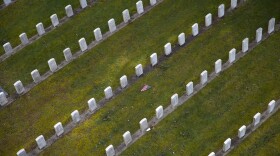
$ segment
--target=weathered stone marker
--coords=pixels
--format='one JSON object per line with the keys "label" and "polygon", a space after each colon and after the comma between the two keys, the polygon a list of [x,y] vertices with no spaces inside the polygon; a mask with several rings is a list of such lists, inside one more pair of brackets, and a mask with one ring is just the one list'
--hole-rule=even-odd
{"label": "weathered stone marker", "polygon": [[115,156],[115,151],[113,145],[109,145],[105,150],[106,151],[106,155],[109,156]]}
{"label": "weathered stone marker", "polygon": [[79,42],[79,45],[82,52],[86,51],[88,48],[85,38],[81,38],[78,42]]}
{"label": "weathered stone marker", "polygon": [[26,149],[22,149],[17,152],[17,156],[27,156],[27,154],[25,150]]}
{"label": "weathered stone marker", "polygon": [[121,88],[125,88],[128,84],[127,76],[125,75],[120,78],[120,82]]}
{"label": "weathered stone marker", "polygon": [[185,44],[185,33],[181,33],[178,37],[178,44],[181,46]]}
{"label": "weathered stone marker", "polygon": [[258,113],[254,115],[253,120],[253,125],[254,127],[258,125],[260,123],[261,115],[262,114]]}
{"label": "weathered stone marker", "polygon": [[160,107],[157,107],[155,111],[156,111],[156,117],[157,119],[161,119],[163,116],[163,112],[164,114],[163,110],[163,106],[158,106]]}
{"label": "weathered stone marker", "polygon": [[74,123],[78,123],[81,119],[80,120],[80,115],[78,111],[79,110],[76,110],[72,112],[71,115],[72,119]]}
{"label": "weathered stone marker", "polygon": [[109,86],[104,90],[105,98],[108,99],[109,99],[113,97],[113,92],[111,87]]}
{"label": "weathered stone marker", "polygon": [[39,71],[36,69],[31,72],[31,76],[34,82],[37,83],[41,81],[41,77]]}
{"label": "weathered stone marker", "polygon": [[98,41],[102,40],[103,36],[102,35],[101,29],[100,28],[96,28],[94,31],[94,35],[97,42]]}
{"label": "weathered stone marker", "polygon": [[144,12],[143,3],[141,0],[136,3],[137,12],[138,14],[142,14]]}
{"label": "weathered stone marker", "polygon": [[124,142],[126,146],[130,144],[128,143],[131,143],[132,139],[131,133],[128,131],[124,133],[123,136]]}
{"label": "weathered stone marker", "polygon": [[73,10],[71,5],[67,5],[65,8],[65,10],[67,17],[72,17],[74,15]]}
{"label": "weathered stone marker", "polygon": [[92,98],[89,100],[88,101],[89,110],[92,111],[96,110],[97,108],[96,100],[93,98]]}
{"label": "weathered stone marker", "polygon": [[128,9],[124,10],[122,13],[124,22],[126,23],[131,19],[130,14]]}
{"label": "weathered stone marker", "polygon": [[231,0],[231,9],[235,9],[237,6],[237,0]]}
{"label": "weathered stone marker", "polygon": [[193,36],[197,36],[199,33],[199,28],[197,23],[195,23],[192,27],[192,34]]}
{"label": "weathered stone marker", "polygon": [[86,8],[88,4],[87,5],[87,0],[80,0],[80,5],[82,9]]}
{"label": "weathered stone marker", "polygon": [[145,118],[144,118],[139,122],[141,131],[144,132],[148,129],[149,126],[148,125],[147,119]]}
{"label": "weathered stone marker", "polygon": [[21,41],[22,45],[27,45],[29,42],[28,38],[26,34],[27,33],[23,33],[19,35],[19,37]]}
{"label": "weathered stone marker", "polygon": [[223,60],[219,59],[215,62],[215,73],[217,74],[221,72],[222,68],[222,61]]}
{"label": "weathered stone marker", "polygon": [[57,15],[58,14],[54,14],[50,16],[51,21],[53,26],[56,27],[58,24],[59,26],[59,21]]}
{"label": "weathered stone marker", "polygon": [[186,91],[188,96],[192,94],[193,92],[193,82],[192,81],[190,82],[186,85]]}
{"label": "weathered stone marker", "polygon": [[11,42],[8,42],[4,44],[3,47],[6,54],[9,54],[13,52],[13,49],[10,43]]}
{"label": "weathered stone marker", "polygon": [[268,28],[268,32],[270,35],[273,31],[274,33],[275,27],[275,18],[271,18],[269,21]]}
{"label": "weathered stone marker", "polygon": [[210,13],[206,15],[205,18],[205,26],[208,27],[211,25],[212,25],[212,14]]}
{"label": "weathered stone marker", "polygon": [[244,124],[243,126],[239,128],[238,133],[238,138],[241,138],[245,136],[246,131],[246,127]]}
{"label": "weathered stone marker", "polygon": [[171,44],[172,43],[167,43],[164,47],[164,51],[166,56],[170,55],[172,51]]}
{"label": "weathered stone marker", "polygon": [[38,136],[36,139],[35,139],[39,149],[43,149],[46,145],[46,143],[45,139],[43,135]]}
{"label": "weathered stone marker", "polygon": [[224,143],[223,148],[224,153],[225,152],[229,150],[231,146],[231,140],[229,137]]}
{"label": "weathered stone marker", "polygon": [[13,2],[10,0],[4,0],[4,4],[7,6]]}
{"label": "weathered stone marker", "polygon": [[262,39],[262,33],[263,29],[262,28],[258,28],[256,31],[256,42],[259,43]]}
{"label": "weathered stone marker", "polygon": [[236,50],[234,47],[231,51],[230,49],[229,56],[229,63],[233,63],[235,61],[236,57]]}
{"label": "weathered stone marker", "polygon": [[212,152],[207,156],[215,156],[215,154],[216,153]]}
{"label": "weathered stone marker", "polygon": [[157,0],[150,0],[150,5],[152,6],[156,4],[157,2]]}
{"label": "weathered stone marker", "polygon": [[48,63],[49,67],[51,72],[55,72],[58,68],[57,64],[54,58],[53,58],[49,60]]}
{"label": "weathered stone marker", "polygon": [[177,93],[171,96],[171,105],[173,108],[177,107],[179,103],[178,94]]}
{"label": "weathered stone marker", "polygon": [[221,18],[224,16],[225,12],[225,6],[226,5],[222,4],[220,6],[219,4],[218,11],[218,17]]}
{"label": "weathered stone marker", "polygon": [[276,102],[274,101],[276,100],[272,100],[268,105],[268,113],[270,113],[274,110]]}
{"label": "weathered stone marker", "polygon": [[248,51],[249,49],[249,38],[245,38],[242,42],[242,52],[244,53]]}
{"label": "weathered stone marker", "polygon": [[150,57],[150,61],[152,66],[155,66],[158,62],[157,53],[153,53]]}
{"label": "weathered stone marker", "polygon": [[116,31],[116,27],[115,20],[113,18],[109,20],[108,23],[109,29],[111,33],[115,31]]}
{"label": "weathered stone marker", "polygon": [[37,31],[39,36],[43,35],[44,33],[45,35],[45,30],[43,24],[42,23],[38,23],[36,26]]}
{"label": "weathered stone marker", "polygon": [[201,85],[205,85],[207,83],[208,79],[208,73],[205,69],[200,75],[200,81]]}
{"label": "weathered stone marker", "polygon": [[8,101],[4,92],[0,92],[0,105],[3,106],[8,103]]}
{"label": "weathered stone marker", "polygon": [[21,94],[24,93],[25,89],[21,81],[19,79],[18,81],[14,83],[14,86],[16,90],[17,94]]}
{"label": "weathered stone marker", "polygon": [[54,125],[54,129],[56,133],[57,136],[61,136],[64,132],[64,130],[63,126],[61,122],[58,122],[58,123]]}
{"label": "weathered stone marker", "polygon": [[66,61],[68,62],[72,60],[72,54],[70,48],[67,48],[63,50],[63,53]]}
{"label": "weathered stone marker", "polygon": [[142,64],[138,64],[135,68],[136,76],[139,77],[142,75],[143,75],[143,69]]}

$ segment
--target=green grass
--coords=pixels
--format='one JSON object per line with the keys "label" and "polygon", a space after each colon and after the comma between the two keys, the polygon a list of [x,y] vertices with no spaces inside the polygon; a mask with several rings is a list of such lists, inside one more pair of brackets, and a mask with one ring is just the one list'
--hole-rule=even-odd
{"label": "green grass", "polygon": [[[33,36],[37,33],[35,25],[40,22],[42,22],[45,28],[51,25],[50,16],[55,13],[57,14],[59,18],[66,16],[65,11],[65,6],[71,4],[73,9],[80,7],[79,0],[32,0],[34,1],[26,0],[18,0],[17,2],[0,11],[1,22],[0,23],[0,45],[4,44],[9,41],[12,45],[14,47],[20,44],[19,35],[24,32],[26,33],[29,38]],[[0,48],[0,54],[3,54],[4,52],[3,48]]]}
{"label": "green grass", "polygon": [[[158,68],[153,72],[147,75],[120,95],[99,111],[95,115],[44,151],[43,155],[88,155],[92,154],[97,155],[104,155],[104,150],[109,144],[118,145],[122,140],[122,134],[129,129],[132,133],[139,129],[138,122],[146,116],[149,120],[154,114],[154,109],[160,105],[165,107],[169,104],[171,95],[175,93],[182,95],[185,89],[184,85],[193,79],[196,84],[199,80],[199,75],[205,68],[209,71],[213,70],[214,63],[218,58],[227,59],[229,50],[234,47],[240,49],[241,40],[249,35],[252,40],[256,30],[260,25],[266,29],[267,22],[270,17],[274,15],[278,18],[279,12],[275,9],[277,1],[267,1],[264,3],[261,1],[250,1],[248,4],[201,36],[188,46],[175,55],[163,64],[164,68]],[[274,78],[280,76],[277,72],[280,68],[276,51],[279,49],[279,33],[266,41],[260,47],[240,61],[210,84],[201,92],[158,125],[151,133],[145,136],[123,154],[126,155],[171,155],[173,150],[179,155],[185,155],[190,152],[196,155],[205,155],[221,147],[223,142],[226,138],[236,134],[238,128],[242,125],[251,122],[253,116],[256,112],[264,110],[271,99],[277,98],[280,94],[278,86],[279,82]],[[140,93],[140,89],[143,84],[148,84],[152,86],[152,89],[144,93]],[[158,8],[153,12],[154,17],[157,9],[164,9]],[[170,6],[167,2],[163,6]]]}
{"label": "green grass", "polygon": [[[94,96],[98,100],[104,97],[103,91],[109,84],[115,89],[119,84],[119,79],[123,74],[132,75],[134,72],[134,68],[138,63],[147,64],[150,55],[153,51],[162,52],[164,44],[169,41],[172,36],[176,36],[183,31],[187,33],[191,32],[190,26],[196,22],[203,22],[206,14],[211,12],[215,15],[218,6],[223,0],[207,1],[188,1],[182,0],[175,3],[170,0],[166,0],[149,13],[111,37],[88,53],[76,60],[25,95],[9,106],[0,112],[0,116],[2,120],[2,125],[0,129],[1,145],[0,151],[2,155],[9,153],[14,152],[23,147],[29,150],[34,143],[34,140],[38,135],[43,134],[48,138],[53,132],[53,125],[60,121],[65,123],[69,120],[71,112],[76,109],[83,110],[87,107],[86,101]],[[62,61],[62,51],[66,46],[57,51],[47,44],[45,49],[45,53],[39,52],[40,48],[38,43],[45,40],[53,43],[57,42],[61,44],[68,40],[70,30],[90,29],[79,36],[72,42],[78,47],[77,39],[85,35],[93,37],[92,31],[95,27],[88,24],[85,20],[95,16],[86,11],[81,14],[84,18],[76,19],[69,22],[47,35],[48,40],[43,38],[34,44],[33,48],[27,46],[28,52],[33,53],[38,57],[34,60],[35,56],[19,53],[3,64],[7,69],[9,64],[9,70],[1,71],[1,81],[7,78],[10,72],[16,75],[19,75],[12,70],[17,66],[20,70],[26,70],[27,66],[33,67],[28,71],[33,70],[37,63],[43,64],[44,68],[47,68],[46,61],[53,56],[50,52],[58,52]],[[107,24],[108,18],[103,14],[113,7],[115,8],[109,13],[115,14],[109,17],[115,17],[117,11],[120,15],[117,21],[121,20],[121,11],[129,6],[135,8],[135,2],[131,2],[130,6],[127,1],[112,1],[111,3],[101,4],[96,8],[96,14],[104,16],[101,20]],[[132,98],[136,96],[135,91],[138,90],[143,83],[143,81],[135,85]],[[172,67],[176,62],[163,65],[167,68]],[[157,74],[162,74],[164,69],[158,68]],[[28,72],[26,71],[26,79],[31,79]],[[152,103],[159,99],[151,99],[148,103]],[[80,24],[79,27],[73,27],[73,23]],[[20,67],[16,60],[21,61],[22,65]],[[166,92],[165,97],[169,96],[171,92]],[[114,7],[119,5],[124,5],[127,7]],[[153,84],[153,88],[161,84]],[[204,66],[203,62],[196,62]],[[190,65],[187,69],[193,69]],[[40,55],[51,55],[46,57]],[[62,35],[55,31],[57,31],[64,34]],[[148,4],[145,0],[143,4]],[[69,31],[66,27],[70,27]],[[228,50],[228,47],[223,48]],[[98,8],[100,9],[97,13]],[[56,40],[51,39],[56,38]]]}
{"label": "green grass", "polygon": [[244,141],[229,154],[230,155],[250,155],[261,156],[263,155],[276,156],[280,155],[279,143],[280,141],[280,125],[279,127],[280,113],[278,112],[277,112],[260,127],[253,133]]}

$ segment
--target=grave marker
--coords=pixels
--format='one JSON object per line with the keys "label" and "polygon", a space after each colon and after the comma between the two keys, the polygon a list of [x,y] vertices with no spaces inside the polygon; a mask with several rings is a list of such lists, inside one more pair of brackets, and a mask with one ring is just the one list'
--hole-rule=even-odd
{"label": "grave marker", "polygon": [[90,98],[92,99],[88,100],[88,106],[90,111],[93,111],[97,109],[97,107],[96,100],[94,98]]}
{"label": "grave marker", "polygon": [[211,25],[212,25],[212,14],[210,13],[206,15],[205,18],[205,26],[208,27]]}
{"label": "grave marker", "polygon": [[236,50],[234,47],[231,51],[230,49],[229,56],[229,63],[233,63],[235,61],[236,57]]}
{"label": "grave marker", "polygon": [[58,68],[57,64],[54,58],[53,58],[49,60],[48,63],[49,67],[51,72],[55,72]]}
{"label": "grave marker", "polygon": [[130,14],[128,9],[124,10],[122,13],[124,22],[126,23],[131,19]]}
{"label": "grave marker", "polygon": [[43,135],[41,135],[39,136],[35,139],[37,143],[39,149],[43,149],[46,145],[46,143],[45,139]]}
{"label": "grave marker", "polygon": [[68,62],[72,60],[72,54],[70,48],[67,48],[63,50],[63,53],[66,61]]}
{"label": "grave marker", "polygon": [[197,36],[199,33],[199,28],[197,23],[195,23],[192,27],[192,34],[193,36]]}
{"label": "grave marker", "polygon": [[115,151],[113,145],[109,145],[105,150],[106,151],[106,155],[109,156],[115,156]]}
{"label": "grave marker", "polygon": [[258,28],[256,31],[256,42],[259,43],[262,39],[262,33],[263,29],[262,28]]}
{"label": "grave marker", "polygon": [[116,27],[115,20],[113,18],[108,21],[109,29],[111,33],[115,31],[116,31]]}
{"label": "grave marker", "polygon": [[177,107],[179,103],[178,96],[177,92],[176,94],[174,94],[171,98],[171,104],[173,108]]}
{"label": "grave marker", "polygon": [[246,127],[244,124],[243,126],[239,128],[238,133],[238,138],[241,138],[245,136],[246,131]]}
{"label": "grave marker", "polygon": [[45,30],[43,24],[42,23],[38,23],[36,26],[37,31],[39,36],[43,36],[41,35],[45,34]]}
{"label": "grave marker", "polygon": [[221,18],[224,16],[225,12],[225,6],[226,5],[222,4],[218,7],[218,17]]}
{"label": "grave marker", "polygon": [[135,68],[136,76],[139,77],[142,75],[143,75],[143,69],[142,64],[138,64]]}
{"label": "grave marker", "polygon": [[14,86],[16,90],[17,94],[21,94],[24,93],[25,89],[21,81],[19,79],[18,81],[14,83]]}
{"label": "grave marker", "polygon": [[41,77],[39,71],[36,69],[32,71],[31,74],[32,78],[35,83],[37,83],[41,81]]}
{"label": "grave marker", "polygon": [[244,53],[248,51],[249,49],[249,38],[245,38],[242,42],[242,52]]}
{"label": "grave marker", "polygon": [[254,127],[258,125],[260,123],[261,115],[262,114],[258,113],[254,115],[253,120],[253,125]]}
{"label": "grave marker", "polygon": [[141,131],[144,132],[148,129],[148,123],[146,118],[144,118],[139,122]]}
{"label": "grave marker", "polygon": [[178,44],[181,46],[185,44],[185,33],[181,33],[178,37]]}
{"label": "grave marker", "polygon": [[58,123],[54,125],[54,128],[57,136],[61,136],[64,132],[64,129],[61,122],[58,122]]}
{"label": "grave marker", "polygon": [[19,35],[19,37],[21,41],[22,45],[27,45],[29,42],[28,38],[26,34],[27,33],[23,33]]}
{"label": "grave marker", "polygon": [[50,16],[51,21],[53,26],[56,27],[58,24],[59,26],[59,21],[57,15],[58,14],[52,14],[54,15]]}
{"label": "grave marker", "polygon": [[170,55],[172,51],[171,44],[172,43],[167,43],[164,47],[165,54],[166,56]]}
{"label": "grave marker", "polygon": [[205,85],[207,83],[208,79],[208,73],[205,69],[201,74],[200,77],[200,81],[201,85]]}
{"label": "grave marker", "polygon": [[4,92],[0,92],[0,105],[3,106],[8,103],[8,101]]}
{"label": "grave marker", "polygon": [[123,136],[124,142],[126,146],[128,146],[130,142],[131,144],[132,140],[132,137],[130,132],[128,131],[124,133]]}
{"label": "grave marker", "polygon": [[122,88],[125,88],[128,84],[127,76],[125,75],[121,77],[120,80],[120,84]]}
{"label": "grave marker", "polygon": [[223,148],[224,153],[225,152],[229,150],[231,146],[231,140],[229,137],[224,143]]}
{"label": "grave marker", "polygon": [[65,10],[67,17],[70,17],[74,15],[73,10],[71,5],[67,5],[65,8]]}
{"label": "grave marker", "polygon": [[72,112],[71,115],[72,119],[74,123],[78,123],[81,119],[80,120],[80,115],[78,111],[79,110],[76,110]]}
{"label": "grave marker", "polygon": [[163,106],[160,106],[156,108],[156,117],[157,119],[161,119],[163,116],[164,111],[163,110]]}
{"label": "grave marker", "polygon": [[136,3],[137,12],[138,14],[142,14],[144,12],[143,3],[141,0]]}
{"label": "grave marker", "polygon": [[215,73],[217,74],[221,72],[222,68],[222,60],[220,59],[216,61],[215,64]]}
{"label": "grave marker", "polygon": [[13,52],[13,49],[10,43],[11,42],[8,42],[4,44],[3,47],[6,54],[9,54]]}
{"label": "grave marker", "polygon": [[268,113],[270,113],[274,110],[276,102],[274,101],[276,100],[272,100],[268,105]]}
{"label": "grave marker", "polygon": [[111,87],[110,86],[108,87],[104,90],[105,98],[108,99],[112,98],[113,96],[113,92]]}
{"label": "grave marker", "polygon": [[79,45],[82,52],[86,51],[88,48],[85,38],[81,38],[78,42],[79,42]]}
{"label": "grave marker", "polygon": [[97,42],[98,41],[102,40],[103,36],[102,37],[101,29],[100,28],[96,28],[94,31],[94,35]]}
{"label": "grave marker", "polygon": [[83,9],[87,7],[87,0],[80,0],[80,5],[82,9]]}
{"label": "grave marker", "polygon": [[152,66],[155,66],[158,62],[157,53],[153,53],[150,57],[150,61]]}

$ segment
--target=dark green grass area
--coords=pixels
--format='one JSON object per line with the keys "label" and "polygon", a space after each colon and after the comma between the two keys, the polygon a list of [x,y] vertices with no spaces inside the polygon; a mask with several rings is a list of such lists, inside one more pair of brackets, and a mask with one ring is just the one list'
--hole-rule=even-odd
{"label": "dark green grass area", "polygon": [[[170,96],[175,93],[182,95],[185,90],[185,84],[192,80],[197,84],[199,80],[199,74],[206,68],[209,72],[214,70],[214,62],[221,57],[225,61],[228,57],[228,52],[231,48],[235,47],[239,49],[242,39],[248,36],[252,39],[255,34],[256,27],[262,26],[266,29],[267,21],[273,15],[278,15],[278,12],[266,12],[266,10],[275,10],[273,3],[264,3],[258,1],[248,3],[248,4],[201,36],[188,46],[172,57],[161,66],[165,68],[158,68],[153,72],[147,75],[120,95],[99,111],[95,115],[54,144],[43,153],[45,155],[55,155],[59,154],[66,155],[103,155],[107,146],[111,144],[118,146],[122,140],[122,134],[128,130],[134,133],[139,127],[139,121],[145,117],[149,119],[155,114],[154,111],[159,105],[167,106],[170,101]],[[280,68],[277,53],[279,37],[279,33],[243,59],[226,72],[221,75],[201,92],[157,126],[147,135],[129,149],[122,155],[172,155],[173,151],[178,155],[189,155],[190,153],[196,155],[205,155],[221,147],[224,140],[229,137],[237,133],[238,128],[242,125],[250,123],[254,114],[265,109],[269,101],[280,96],[279,88],[274,87],[279,85],[279,81],[274,78],[279,76],[277,72]],[[142,84],[150,84],[153,88],[147,92],[141,93],[140,91]]]}
{"label": "dark green grass area", "polygon": [[265,155],[274,156],[279,156],[280,154],[280,147],[279,149],[280,141],[280,125],[279,127],[280,114],[279,112],[275,112],[277,113],[272,116],[260,127],[253,133],[244,141],[229,154],[230,155],[236,155],[240,156],[240,155],[244,156],[248,155],[261,156]]}
{"label": "dark green grass area", "polygon": [[4,53],[2,45],[9,41],[12,45],[14,47],[21,43],[19,37],[21,33],[25,32],[29,38],[37,34],[36,28],[36,24],[42,22],[45,28],[51,25],[50,16],[56,13],[60,19],[66,15],[65,8],[68,4],[72,5],[73,10],[80,7],[79,0],[19,0],[14,3],[10,5],[6,8],[0,11],[0,43],[1,47],[0,54]]}
{"label": "dark green grass area", "polygon": [[[0,112],[2,125],[0,129],[1,145],[6,148],[0,148],[1,154],[5,154],[16,151],[23,147],[29,150],[35,143],[34,139],[40,134],[44,134],[47,138],[53,134],[53,125],[60,121],[65,124],[70,118],[70,114],[74,109],[83,110],[87,108],[87,101],[94,96],[98,102],[103,96],[103,91],[109,84],[115,89],[119,84],[119,78],[124,74],[131,76],[134,72],[134,67],[139,63],[148,64],[149,57],[154,51],[162,53],[164,44],[169,41],[175,41],[178,34],[185,30],[186,34],[191,32],[191,25],[196,22],[203,22],[205,14],[212,12],[215,16],[218,6],[223,0],[209,1],[189,1],[181,0],[176,3],[170,0],[166,0],[149,13],[111,37],[88,53],[79,58],[41,84],[9,106]],[[106,12],[116,5],[125,5],[125,7],[116,11],[120,14],[118,22],[121,18],[121,11],[128,6],[127,1],[114,1],[115,5],[111,3],[103,4]],[[129,99],[133,100],[139,89],[144,82],[143,81],[136,84]],[[36,64],[28,57],[34,57],[31,55],[21,56],[29,64],[23,62],[24,66],[30,66]],[[169,64],[165,64],[160,68],[156,74],[162,75],[165,69],[172,67],[176,62]],[[202,56],[200,53],[192,53],[199,56],[196,58],[199,64],[204,62],[198,60]],[[90,30],[86,31],[88,36],[93,37],[92,31],[94,27]],[[184,84],[184,80],[185,75],[182,75],[180,83]],[[52,56],[48,56],[45,61],[39,63],[46,65],[47,58]],[[150,99],[151,104],[159,99]],[[135,2],[131,3],[131,7],[135,8]],[[81,18],[77,23],[81,23],[85,20]],[[26,75],[27,79],[31,79],[28,72]],[[165,97],[169,96],[171,92],[166,92]],[[101,19],[106,23],[109,18]],[[79,30],[89,25],[84,23],[84,27],[80,27]],[[59,50],[59,56],[63,57],[62,52]],[[147,94],[141,94],[144,100]],[[161,84],[153,84],[153,87],[159,86]],[[78,36],[74,43],[78,46],[77,42]],[[11,60],[19,57],[15,55]],[[61,41],[58,36],[56,41]],[[226,47],[220,52],[225,52]],[[193,69],[190,65],[187,69]],[[145,0],[144,4],[149,4]],[[176,57],[173,61],[180,58]],[[202,40],[196,43],[200,44]],[[26,69],[23,66],[21,70]],[[45,37],[51,36],[51,32],[50,34]],[[205,63],[201,66],[205,67]],[[178,73],[177,69],[174,73]],[[267,19],[262,24],[266,23]],[[75,19],[74,22],[79,19]]]}

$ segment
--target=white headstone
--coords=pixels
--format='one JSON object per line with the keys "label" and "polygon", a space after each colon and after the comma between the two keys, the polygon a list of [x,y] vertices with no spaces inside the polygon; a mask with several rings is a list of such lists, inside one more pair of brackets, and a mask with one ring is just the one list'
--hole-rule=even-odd
{"label": "white headstone", "polygon": [[19,37],[21,41],[22,45],[25,45],[29,43],[28,37],[27,37],[26,33],[23,33],[19,35]]}
{"label": "white headstone", "polygon": [[231,0],[231,9],[235,9],[237,6],[237,0]]}
{"label": "white headstone", "polygon": [[104,90],[105,98],[108,99],[112,98],[113,96],[113,92],[111,87],[110,86],[108,87]]}
{"label": "white headstone", "polygon": [[4,0],[4,3],[6,6],[12,3],[12,1],[10,0]]}
{"label": "white headstone", "polygon": [[185,44],[185,33],[181,33],[178,37],[178,44],[181,46]]}
{"label": "white headstone", "polygon": [[85,9],[83,8],[87,7],[87,0],[80,0],[80,4],[82,9]]}
{"label": "white headstone", "polygon": [[44,27],[42,23],[38,23],[36,26],[37,31],[39,36],[43,35],[45,32],[45,31]]}
{"label": "white headstone", "polygon": [[27,156],[27,154],[25,150],[26,149],[22,149],[17,152],[17,156]]}
{"label": "white headstone", "polygon": [[100,28],[96,28],[94,31],[94,35],[97,42],[98,41],[102,40],[103,36],[102,35],[101,29]]}
{"label": "white headstone", "polygon": [[135,68],[136,76],[139,77],[142,75],[143,75],[143,69],[142,64],[138,64]]}
{"label": "white headstone", "polygon": [[245,136],[246,131],[246,127],[244,124],[243,126],[239,128],[238,133],[238,138],[241,138]]}
{"label": "white headstone", "polygon": [[200,81],[201,85],[203,85],[207,83],[208,79],[208,72],[205,70],[201,73],[200,78],[201,80]]}
{"label": "white headstone", "polygon": [[156,111],[156,117],[157,119],[161,119],[163,116],[163,112],[164,114],[163,110],[163,106],[158,106],[160,107],[157,107],[155,111]]}
{"label": "white headstone", "polygon": [[212,152],[207,156],[215,156],[215,154],[216,153]]}
{"label": "white headstone", "polygon": [[215,64],[215,73],[217,74],[221,72],[222,68],[222,60],[220,59],[216,61]]}
{"label": "white headstone", "polygon": [[206,15],[205,18],[205,26],[207,27],[211,25],[212,25],[212,14],[210,13]]}
{"label": "white headstone", "polygon": [[46,146],[46,142],[44,137],[45,136],[41,135],[39,136],[35,139],[37,143],[39,149],[41,149],[45,147]]}
{"label": "white headstone", "polygon": [[106,155],[109,156],[115,156],[115,151],[113,145],[109,145],[105,150],[106,151]]}
{"label": "white headstone", "polygon": [[236,50],[234,47],[231,51],[230,49],[229,56],[229,62],[232,63],[235,61],[236,57]]}
{"label": "white headstone", "polygon": [[57,15],[58,14],[54,14],[50,16],[51,21],[53,26],[56,27],[58,24],[59,26],[59,21]]}
{"label": "white headstone", "polygon": [[58,123],[54,125],[54,129],[56,133],[57,136],[61,136],[64,132],[64,130],[63,126],[61,122],[58,122]]}
{"label": "white headstone", "polygon": [[54,58],[53,58],[49,60],[48,63],[49,67],[51,72],[55,72],[58,68],[57,64]]}
{"label": "white headstone", "polygon": [[21,81],[19,79],[18,81],[14,83],[14,86],[16,90],[17,94],[22,94],[25,90],[25,89]]}
{"label": "white headstone", "polygon": [[10,42],[8,42],[4,44],[3,47],[6,54],[9,54],[13,52],[12,46],[11,46]]}
{"label": "white headstone", "polygon": [[88,48],[85,38],[81,38],[78,42],[79,42],[79,45],[82,52],[86,51]]}
{"label": "white headstone", "polygon": [[171,54],[172,50],[171,43],[167,43],[164,47],[165,55],[167,56]]}
{"label": "white headstone", "polygon": [[127,76],[125,75],[121,77],[120,80],[120,84],[122,88],[125,88],[128,84]]}
{"label": "white headstone", "polygon": [[126,23],[131,19],[130,14],[128,9],[124,10],[122,13],[124,22]]}
{"label": "white headstone", "polygon": [[156,4],[157,2],[157,0],[150,0],[150,5],[152,6]]}
{"label": "white headstone", "polygon": [[218,11],[218,17],[221,18],[224,16],[225,12],[225,6],[226,5],[222,4],[220,6],[219,4]]}
{"label": "white headstone", "polygon": [[245,38],[242,42],[242,52],[244,53],[248,51],[249,49],[249,38]]}
{"label": "white headstone", "polygon": [[178,107],[179,102],[178,95],[177,93],[172,96],[171,97],[171,104],[174,109],[177,105]]}
{"label": "white headstone", "polygon": [[262,33],[263,29],[262,28],[258,28],[256,31],[256,42],[259,43],[262,39]]}
{"label": "white headstone", "polygon": [[88,101],[89,110],[92,111],[96,110],[97,108],[96,100],[93,98],[92,98],[89,100]]}
{"label": "white headstone", "polygon": [[231,140],[229,137],[224,143],[223,148],[224,153],[225,152],[229,150],[231,146]]}
{"label": "white headstone", "polygon": [[130,142],[131,144],[132,138],[131,133],[128,131],[124,133],[123,135],[124,143],[127,145],[125,146],[129,145]]}
{"label": "white headstone", "polygon": [[190,82],[186,85],[186,91],[188,96],[192,94],[193,92],[193,82],[192,81]]}
{"label": "white headstone", "polygon": [[110,32],[112,33],[112,32],[116,31],[116,27],[115,20],[114,19],[110,19],[108,22]]}
{"label": "white headstone", "polygon": [[142,14],[144,12],[143,3],[141,0],[136,3],[137,12],[138,14]]}
{"label": "white headstone", "polygon": [[70,48],[67,48],[63,50],[63,53],[66,61],[68,61],[68,62],[72,60],[72,54]]}
{"label": "white headstone", "polygon": [[67,17],[70,17],[74,15],[73,10],[71,5],[67,5],[65,8],[65,10]]}
{"label": "white headstone", "polygon": [[276,102],[274,101],[276,100],[272,100],[268,105],[268,113],[270,113],[274,110]]}
{"label": "white headstone", "polygon": [[31,72],[31,76],[34,82],[37,83],[41,81],[41,77],[39,71],[36,69]]}
{"label": "white headstone", "polygon": [[145,118],[144,118],[139,122],[141,131],[143,132],[147,130],[149,126],[148,125],[147,119]]}
{"label": "white headstone", "polygon": [[192,34],[193,36],[197,36],[199,33],[199,28],[197,23],[195,23],[192,27]]}
{"label": "white headstone", "polygon": [[0,92],[0,105],[3,106],[7,103],[8,103],[8,101],[4,92]]}
{"label": "white headstone", "polygon": [[74,123],[78,123],[81,119],[80,120],[80,115],[78,111],[79,110],[76,110],[72,112],[71,115],[72,119]]}
{"label": "white headstone", "polygon": [[155,66],[158,62],[157,53],[153,53],[150,57],[150,61],[152,66]]}
{"label": "white headstone", "polygon": [[258,113],[254,115],[253,120],[253,126],[256,126],[260,123],[261,115],[262,114]]}
{"label": "white headstone", "polygon": [[275,18],[271,18],[269,21],[268,28],[268,32],[270,35],[273,31],[274,33],[275,27]]}

